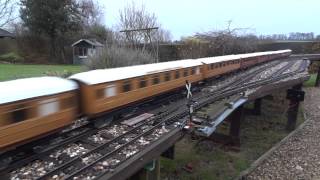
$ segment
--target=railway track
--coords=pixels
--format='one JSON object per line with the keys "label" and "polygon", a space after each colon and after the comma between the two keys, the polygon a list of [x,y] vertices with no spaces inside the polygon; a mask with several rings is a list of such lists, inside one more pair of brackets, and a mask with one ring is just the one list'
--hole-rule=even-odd
{"label": "railway track", "polygon": [[[35,179],[96,179],[107,173],[110,173],[122,163],[129,158],[140,152],[140,150],[158,140],[163,135],[178,128],[181,128],[185,122],[184,118],[188,113],[185,107],[186,99],[177,98],[174,103],[166,102],[164,106],[157,110],[154,116],[132,127],[116,124],[112,126],[101,129],[97,129],[89,135],[74,139],[72,143],[65,143],[68,144],[63,154],[59,149],[55,148],[46,151],[42,151],[31,159],[28,159],[29,163],[27,166],[27,160],[14,165],[2,172],[12,179],[26,179],[30,178]],[[281,74],[276,77],[271,77],[257,82],[244,84],[248,79],[239,83],[234,84],[231,88],[222,88],[211,93],[202,92],[198,93],[194,96],[195,104],[194,108],[197,110],[208,104],[218,100],[244,91],[247,89],[256,87],[283,79],[289,77],[294,74],[301,72],[302,67],[299,67],[297,71],[289,73]],[[289,66],[283,67],[288,68]]]}
{"label": "railway track", "polygon": [[[4,168],[0,171],[0,176],[19,167],[22,167],[27,164],[34,161],[38,164],[38,160],[48,156],[55,153],[55,152],[59,153],[61,148],[62,149],[71,144],[77,144],[72,147],[76,147],[79,142],[80,139],[81,141],[87,137],[91,138],[93,141],[99,137],[99,132],[104,131],[108,131],[104,128],[100,129],[94,128],[93,124],[87,122],[83,123],[76,123],[69,127],[52,137],[37,142],[30,145],[36,144],[37,145],[33,148],[34,152],[25,152],[17,150],[2,155],[2,158],[7,157],[12,157],[11,162],[8,167]],[[137,115],[147,110],[154,109],[156,108],[157,104],[166,104],[173,100],[181,97],[182,95],[173,94],[161,99],[152,102],[152,104],[146,103],[142,106],[148,104],[146,109],[144,107],[142,111],[132,112],[127,112],[127,114],[124,114],[124,118],[118,120],[120,121],[126,118]],[[52,168],[51,166],[47,168]]]}
{"label": "railway track", "polygon": [[[25,148],[23,148],[28,150],[24,152],[20,149],[3,154],[0,156],[0,160],[6,161],[10,161],[9,167],[7,168],[0,167],[0,170],[4,171],[9,171],[17,167],[22,166],[27,163],[36,160],[40,154],[49,154],[61,147],[75,142],[79,139],[94,134],[99,131],[91,125],[88,121],[84,120],[77,120],[74,124],[59,133],[39,141],[36,141]],[[231,78],[226,84],[220,85],[219,89],[222,89],[231,85],[236,82],[241,82],[244,78],[248,78],[247,74],[255,74],[262,71],[267,68],[280,64],[280,61],[275,61],[262,65],[258,67],[254,67],[250,70],[246,72],[239,72],[235,75],[232,75],[237,78]],[[158,98],[157,100],[150,103],[144,103],[141,107],[135,109],[144,109],[139,112],[128,112],[124,115],[126,119],[133,115],[134,116],[144,111],[147,111],[154,108],[153,105],[165,104],[175,99],[180,98],[185,98],[180,95],[175,94],[170,96]],[[210,84],[219,84],[219,81],[225,81],[224,77],[220,78],[220,79],[212,81]],[[35,152],[30,152],[31,149]]]}

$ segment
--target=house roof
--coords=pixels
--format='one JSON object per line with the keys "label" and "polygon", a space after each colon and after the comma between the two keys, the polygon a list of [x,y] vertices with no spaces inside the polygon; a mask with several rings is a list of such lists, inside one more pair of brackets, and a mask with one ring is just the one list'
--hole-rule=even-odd
{"label": "house roof", "polygon": [[92,39],[88,40],[90,39],[81,39],[72,44],[72,48],[73,47],[80,43],[84,41],[85,42],[94,46],[101,47],[105,46],[104,45],[97,41]]}
{"label": "house roof", "polygon": [[15,37],[14,34],[9,32],[5,30],[0,28],[0,38],[8,37],[13,38]]}

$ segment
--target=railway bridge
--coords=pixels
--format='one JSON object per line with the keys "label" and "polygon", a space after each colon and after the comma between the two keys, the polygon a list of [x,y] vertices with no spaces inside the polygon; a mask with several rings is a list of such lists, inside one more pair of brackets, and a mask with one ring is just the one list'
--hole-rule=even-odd
{"label": "railway bridge", "polygon": [[[103,177],[107,179],[117,179],[122,178],[124,174],[128,173],[127,177],[131,176],[134,179],[143,177],[147,179],[154,179],[160,175],[160,165],[156,159],[160,155],[167,158],[174,159],[175,142],[191,129],[196,134],[213,140],[214,141],[229,145],[237,149],[241,146],[240,136],[241,130],[240,126],[245,117],[245,110],[244,105],[249,102],[254,102],[254,107],[249,111],[256,115],[260,115],[263,98],[271,94],[280,90],[287,90],[287,98],[289,102],[289,107],[287,117],[287,130],[290,131],[294,130],[296,126],[297,114],[299,107],[299,103],[303,101],[304,93],[301,88],[303,82],[310,78],[306,72],[309,62],[306,60],[301,60],[305,57],[298,57],[299,61],[289,61],[283,64],[274,64],[270,66],[266,65],[261,69],[252,69],[243,74],[238,74],[236,79],[231,80],[228,84],[224,82],[228,80],[213,83],[214,87],[208,87],[204,88],[206,93],[213,91],[210,97],[211,104],[210,111],[203,115],[196,114],[192,116],[190,114],[186,117],[195,121],[194,127],[187,125],[182,129],[177,129],[161,139],[151,146],[144,150],[141,156],[137,156],[130,162],[126,162],[121,165],[122,170],[116,171],[111,175],[107,174]],[[215,131],[219,125],[224,122],[229,124],[229,133],[224,135]],[[154,171],[149,171],[144,168],[140,169],[146,162],[152,162],[155,168]],[[200,111],[201,107],[196,106],[202,103],[195,96],[194,98],[197,102],[194,106],[195,111]],[[215,87],[216,84],[219,84],[221,89]],[[296,74],[298,69],[303,70]],[[297,59],[295,57],[290,60]],[[300,64],[295,62],[300,62]]]}
{"label": "railway bridge", "polygon": [[[236,75],[239,77],[228,83],[220,82],[215,82],[212,84],[220,84],[222,89],[215,89],[215,87],[208,87],[204,88],[206,93],[212,91],[216,92],[210,97],[211,104],[210,109],[213,109],[204,116],[200,115],[188,115],[187,118],[192,119],[196,123],[194,127],[187,125],[182,129],[177,129],[161,139],[151,146],[144,150],[142,154],[125,163],[121,165],[122,170],[116,171],[111,175],[107,174],[102,178],[111,179],[117,179],[121,178],[128,172],[127,178],[131,176],[134,179],[144,177],[143,179],[155,179],[160,176],[160,168],[159,161],[155,160],[160,155],[167,158],[174,159],[175,143],[186,133],[192,129],[195,134],[211,139],[214,141],[233,146],[233,148],[239,148],[240,144],[240,126],[245,117],[245,110],[244,105],[249,102],[254,102],[254,106],[251,112],[255,115],[260,115],[263,98],[271,94],[280,90],[287,90],[287,98],[289,102],[289,107],[287,117],[287,125],[286,130],[291,131],[296,128],[297,114],[299,107],[299,103],[304,99],[304,93],[302,90],[302,83],[311,77],[305,72],[309,64],[308,60],[303,60],[304,56],[296,58],[302,64],[288,61],[288,64],[280,64],[269,66],[264,66],[264,70],[270,68],[270,70],[264,71],[258,69],[254,69],[246,73]],[[214,132],[223,121],[229,123],[229,134],[222,134]],[[153,172],[138,167],[143,167],[147,162],[152,162],[155,168]],[[194,104],[194,111],[200,111],[201,107],[197,108],[198,104]],[[269,73],[269,78],[266,77],[264,75]],[[297,71],[299,68],[301,73],[296,73]],[[296,59],[294,56],[291,60]],[[196,102],[200,104],[201,102]]]}

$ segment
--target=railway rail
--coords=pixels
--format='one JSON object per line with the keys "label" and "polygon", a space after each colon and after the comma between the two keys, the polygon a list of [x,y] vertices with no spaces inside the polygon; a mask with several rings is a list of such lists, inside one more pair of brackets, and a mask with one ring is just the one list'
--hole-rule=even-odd
{"label": "railway rail", "polygon": [[[62,141],[52,148],[40,148],[41,150],[30,158],[18,160],[0,173],[11,179],[22,179],[26,178],[39,179],[96,179],[114,171],[119,165],[140,152],[144,148],[159,140],[162,136],[185,126],[187,114],[189,113],[185,107],[187,101],[179,95],[174,95],[169,97],[164,101],[162,100],[161,108],[149,108],[150,112],[153,116],[131,127],[121,124],[117,122],[110,126],[99,129],[90,128],[82,134],[69,139],[71,141]],[[285,71],[296,63],[290,61],[280,69],[276,76],[272,76],[252,82],[248,81],[266,69],[281,63],[271,62],[270,65],[263,65],[264,68],[258,68],[252,71],[252,76],[244,73],[244,78],[240,81],[236,78],[223,85],[219,88],[211,92],[199,92],[195,94],[193,100],[195,101],[194,108],[198,110],[206,105],[218,100],[232,96],[232,95],[242,93],[248,89],[257,87],[283,79],[304,71],[308,62],[303,62],[295,71],[289,72]],[[65,132],[77,132],[77,130],[89,126],[85,124]],[[141,113],[141,111],[130,114],[133,116]],[[160,104],[155,103],[157,107]]]}

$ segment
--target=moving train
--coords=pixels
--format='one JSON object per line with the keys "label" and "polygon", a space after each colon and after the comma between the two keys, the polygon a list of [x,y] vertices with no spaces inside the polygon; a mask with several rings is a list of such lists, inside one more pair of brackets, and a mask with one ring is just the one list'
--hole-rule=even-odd
{"label": "moving train", "polygon": [[3,82],[0,82],[0,151],[3,152],[52,133],[70,124],[79,117],[88,117],[91,121],[102,115],[116,110],[151,98],[171,91],[183,88],[187,79],[191,83],[197,83],[227,73],[247,68],[257,64],[277,59],[284,59],[291,55],[291,50],[276,51],[262,52],[245,54],[182,60],[118,68],[94,70],[73,75],[67,79],[55,77],[41,77],[21,79]]}

